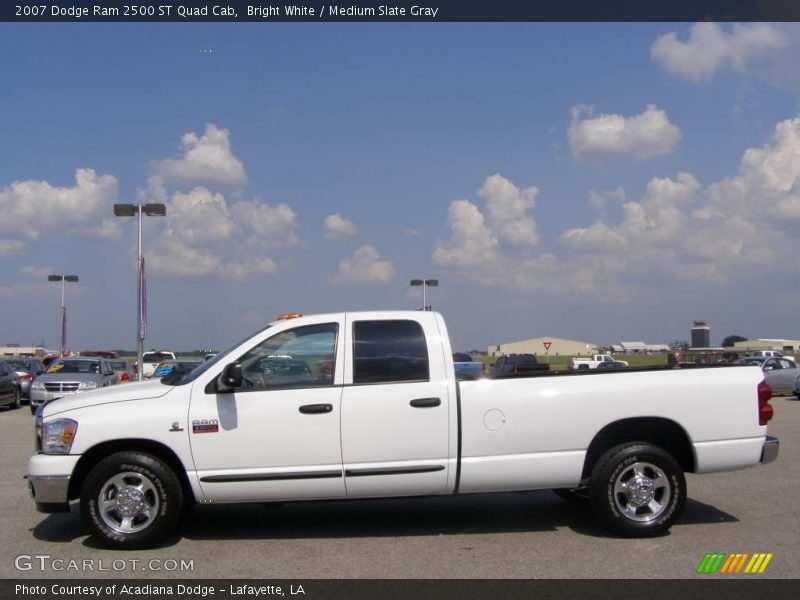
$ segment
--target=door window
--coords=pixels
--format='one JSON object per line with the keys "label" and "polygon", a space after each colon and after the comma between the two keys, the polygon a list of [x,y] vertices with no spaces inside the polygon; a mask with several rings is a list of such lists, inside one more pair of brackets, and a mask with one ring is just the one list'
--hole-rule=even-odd
{"label": "door window", "polygon": [[333,386],[334,377],[335,350],[338,327],[337,323],[327,323],[300,327],[284,331],[265,340],[242,356],[239,361],[242,366],[243,384],[241,391],[260,391],[278,388]]}
{"label": "door window", "polygon": [[429,381],[429,366],[426,340],[421,326],[417,321],[399,320],[384,320],[380,321],[358,321],[353,324],[354,347],[354,365],[353,384],[370,384],[396,382]]}

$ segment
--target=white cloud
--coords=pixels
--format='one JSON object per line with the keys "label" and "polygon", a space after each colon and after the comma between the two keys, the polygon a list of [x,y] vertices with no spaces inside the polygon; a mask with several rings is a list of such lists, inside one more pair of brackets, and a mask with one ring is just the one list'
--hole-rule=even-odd
{"label": "white cloud", "polygon": [[520,189],[498,173],[487,178],[478,195],[485,200],[488,217],[492,229],[500,240],[516,246],[533,246],[539,241],[534,220],[527,215],[527,211],[535,207],[535,199],[539,189],[535,187]]}
{"label": "white cloud", "polygon": [[203,187],[197,187],[186,193],[176,192],[167,200],[167,216],[163,219],[152,219],[149,224],[148,265],[155,271],[177,276],[201,276],[212,275],[241,281],[248,277],[273,273],[277,270],[277,262],[268,255],[270,249],[290,246],[298,242],[296,216],[292,209],[283,203],[274,207],[257,200],[233,202],[230,206],[223,194],[213,192]]}
{"label": "white cloud", "polygon": [[697,82],[710,79],[722,65],[729,64],[738,71],[744,71],[749,61],[785,46],[786,42],[784,35],[773,25],[765,23],[735,24],[731,33],[726,33],[717,23],[699,22],[691,27],[688,40],[684,42],[679,40],[676,32],[670,32],[659,37],[651,46],[651,58],[662,64],[667,71],[680,75]]}
{"label": "white cloud", "polygon": [[670,122],[665,112],[654,105],[650,105],[639,115],[627,117],[617,114],[602,114],[594,117],[594,108],[576,104],[571,110],[571,122],[567,133],[567,137],[573,154],[577,159],[598,160],[627,155],[642,159],[671,152],[681,138],[681,133],[678,127]]}
{"label": "white cloud", "polygon": [[47,267],[22,266],[19,270],[20,274],[36,279],[42,280],[47,278],[48,275],[56,273],[52,267],[45,266]]}
{"label": "white cloud", "polygon": [[603,210],[609,203],[614,202],[624,203],[627,199],[627,194],[622,186],[619,186],[612,190],[604,190],[599,192],[594,190],[590,190],[589,204],[597,210]]}
{"label": "white cloud", "polygon": [[[497,242],[487,243],[483,250],[491,250],[492,260],[455,261],[451,258],[456,249],[467,248],[469,240],[491,240],[492,232],[477,207],[466,201],[452,204],[450,223],[453,234],[448,245],[439,244],[433,256],[440,266],[461,268],[469,280],[484,285],[502,285],[526,293],[548,294],[563,298],[584,297],[618,302],[656,298],[666,289],[687,281],[720,286],[734,282],[747,287],[749,274],[775,275],[788,282],[797,277],[795,256],[800,255],[800,242],[795,234],[800,223],[800,117],[778,123],[768,143],[744,150],[736,175],[705,185],[689,172],[680,172],[674,177],[652,177],[638,199],[630,199],[623,188],[597,194],[594,203],[601,212],[610,198],[621,202],[621,216],[610,220],[606,214],[585,226],[567,229],[561,234],[559,250],[535,256],[529,250]],[[497,264],[513,264],[513,269],[498,269]]]}
{"label": "white cloud", "polygon": [[24,248],[24,242],[17,240],[0,240],[0,256],[8,256],[17,254],[21,253]]}
{"label": "white cloud", "polygon": [[433,254],[433,261],[438,265],[448,267],[470,268],[493,263],[496,259],[498,241],[485,222],[484,216],[476,206],[467,200],[458,200],[451,203],[448,210],[448,223],[451,230],[451,240],[447,243],[439,242]]}
{"label": "white cloud", "polygon": [[[4,215],[0,223],[0,233],[7,235],[24,236],[32,240],[53,232],[104,237],[116,237],[119,232],[119,225],[111,218],[102,218],[111,213],[112,204],[117,199],[118,191],[116,178],[110,175],[98,175],[94,170],[82,168],[76,171],[74,187],[56,187],[45,181],[25,181],[12,183],[9,187],[0,188],[0,213]],[[15,252],[21,242],[11,241],[5,243],[5,253]],[[0,254],[4,248],[0,246]]]}
{"label": "white cloud", "polygon": [[214,123],[208,123],[202,137],[190,132],[183,135],[180,144],[183,155],[176,159],[164,159],[154,164],[154,171],[157,176],[169,180],[176,180],[213,185],[218,184],[237,187],[243,186],[247,180],[243,163],[232,154],[230,146],[229,130],[218,128]]}
{"label": "white cloud", "polygon": [[354,252],[352,259],[342,259],[339,263],[338,274],[331,279],[335,283],[343,284],[347,283],[364,284],[381,284],[389,282],[394,277],[394,268],[390,261],[380,259],[378,251],[372,246],[364,245]]}
{"label": "white cloud", "polygon": [[351,221],[343,218],[338,212],[325,218],[324,223],[324,238],[332,240],[342,239],[355,236],[358,232],[357,226]]}
{"label": "white cloud", "polygon": [[257,237],[268,247],[285,247],[295,245],[299,240],[296,234],[297,222],[295,212],[287,205],[282,203],[274,207],[257,200],[236,202],[232,208],[233,214],[243,227]]}

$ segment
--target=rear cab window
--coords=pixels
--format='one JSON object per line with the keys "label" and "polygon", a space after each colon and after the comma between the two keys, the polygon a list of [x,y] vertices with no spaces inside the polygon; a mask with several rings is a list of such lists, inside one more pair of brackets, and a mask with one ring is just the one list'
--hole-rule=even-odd
{"label": "rear cab window", "polygon": [[430,381],[430,373],[427,343],[421,324],[411,320],[365,320],[353,322],[353,384],[371,384]]}

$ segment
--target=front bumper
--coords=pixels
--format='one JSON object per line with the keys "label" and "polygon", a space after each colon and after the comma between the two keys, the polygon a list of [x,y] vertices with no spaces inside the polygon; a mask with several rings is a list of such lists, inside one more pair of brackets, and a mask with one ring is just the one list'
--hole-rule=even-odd
{"label": "front bumper", "polygon": [[45,513],[67,512],[70,510],[69,503],[69,485],[72,472],[80,457],[75,455],[54,455],[36,454],[29,459],[27,480],[29,492],[36,505],[37,511]]}
{"label": "front bumper", "polygon": [[777,459],[779,452],[779,440],[776,438],[771,436],[767,436],[764,442],[760,464],[767,464],[773,462]]}
{"label": "front bumper", "polygon": [[30,404],[33,406],[37,406],[62,397],[76,394],[79,391],[62,391],[52,392],[44,390],[40,390],[32,388],[30,392]]}

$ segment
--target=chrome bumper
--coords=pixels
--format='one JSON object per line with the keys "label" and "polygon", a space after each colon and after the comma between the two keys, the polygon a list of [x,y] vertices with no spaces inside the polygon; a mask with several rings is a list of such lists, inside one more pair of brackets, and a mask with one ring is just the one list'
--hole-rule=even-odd
{"label": "chrome bumper", "polygon": [[767,464],[776,460],[779,453],[779,440],[776,438],[771,436],[767,436],[764,443],[763,450],[762,448],[761,464]]}
{"label": "chrome bumper", "polygon": [[28,486],[31,497],[35,500],[37,511],[46,513],[63,512],[69,512],[68,490],[69,486],[70,476],[28,476]]}

